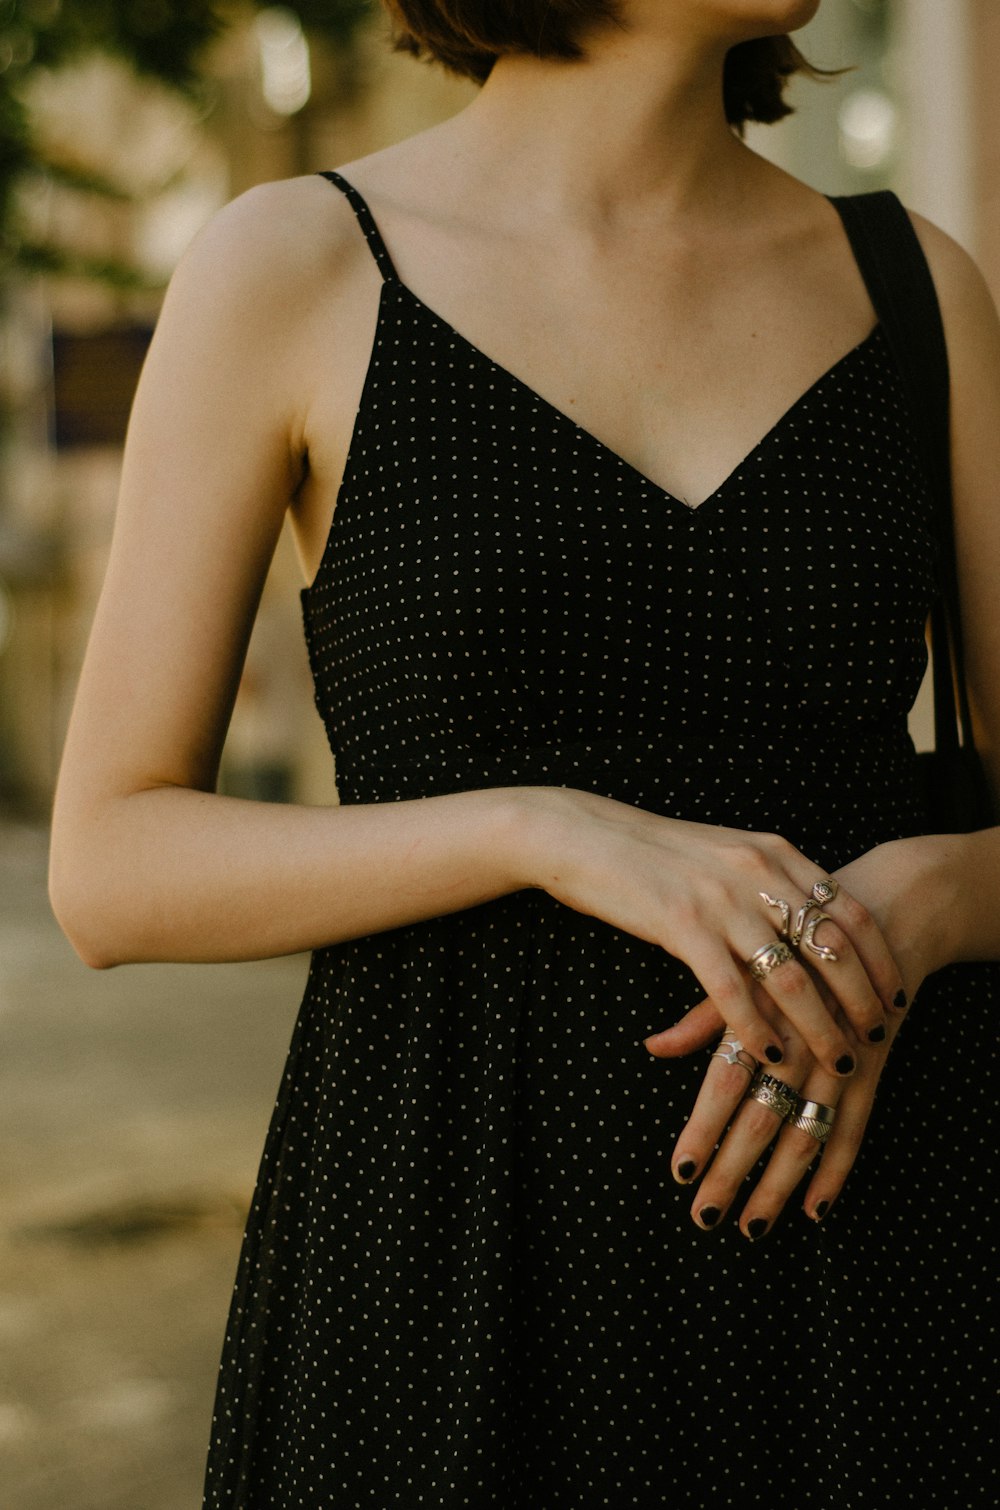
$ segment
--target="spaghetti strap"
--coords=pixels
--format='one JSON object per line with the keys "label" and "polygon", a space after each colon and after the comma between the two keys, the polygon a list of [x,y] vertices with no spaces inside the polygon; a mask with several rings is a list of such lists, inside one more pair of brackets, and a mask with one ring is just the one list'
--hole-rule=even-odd
{"label": "spaghetti strap", "polygon": [[327,179],[343,191],[351,204],[374,257],[385,281],[400,281],[387,249],[370,210],[365,200],[358,190],[339,173],[333,170],[322,170],[318,175]]}

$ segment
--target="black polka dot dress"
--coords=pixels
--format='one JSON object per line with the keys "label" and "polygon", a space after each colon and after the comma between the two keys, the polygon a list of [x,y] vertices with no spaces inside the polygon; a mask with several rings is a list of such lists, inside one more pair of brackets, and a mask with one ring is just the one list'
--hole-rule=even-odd
{"label": "black polka dot dress", "polygon": [[[668,1162],[709,1060],[656,1061],[641,1043],[703,996],[689,968],[659,949],[530,889],[439,918],[315,950],[248,1217],[222,1358],[204,1498],[205,1507],[556,1510],[689,1507],[815,1510],[997,1502],[992,1093],[979,1065],[999,999],[997,966],[952,966],[925,983],[892,1052],[861,1156],[841,1198],[821,1225],[807,1219],[795,1198],[767,1238],[751,1245],[731,1219],[707,1234],[689,1219],[694,1192],[673,1183]],[[400,282],[364,199],[339,174],[327,174],[351,202],[383,275],[376,335],[330,535],[315,582],[300,593],[310,660],[343,803],[381,803],[512,784],[571,785],[685,820],[781,832],[826,871],[923,824],[907,716],[925,668],[924,621],[936,587],[933,505],[906,396],[880,325],[818,378],[701,507],[689,509],[472,344]]]}

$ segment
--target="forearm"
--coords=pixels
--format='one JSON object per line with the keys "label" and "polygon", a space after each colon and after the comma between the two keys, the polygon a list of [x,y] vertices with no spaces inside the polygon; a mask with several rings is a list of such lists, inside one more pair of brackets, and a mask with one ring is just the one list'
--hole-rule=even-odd
{"label": "forearm", "polygon": [[76,817],[66,832],[55,822],[49,890],[54,912],[81,958],[95,968],[149,961],[208,962],[259,959],[306,950],[463,909],[520,889],[518,837],[532,822],[528,811],[546,789],[516,788],[466,792],[406,802],[338,807],[271,804],[165,784],[107,801],[86,823]]}
{"label": "forearm", "polygon": [[1000,826],[970,834],[937,836],[932,840],[938,860],[940,906],[947,933],[946,956],[949,961],[1000,960]]}

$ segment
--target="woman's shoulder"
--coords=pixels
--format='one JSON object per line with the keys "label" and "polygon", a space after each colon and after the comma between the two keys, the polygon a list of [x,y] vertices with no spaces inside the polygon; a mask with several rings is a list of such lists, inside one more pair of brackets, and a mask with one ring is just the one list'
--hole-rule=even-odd
{"label": "woman's shoulder", "polygon": [[909,215],[928,262],[938,296],[950,348],[987,341],[994,346],[1000,331],[1000,317],[994,295],[976,258],[953,236],[935,221],[907,206]]}
{"label": "woman's shoulder", "polygon": [[353,210],[343,195],[318,172],[259,183],[236,195],[208,218],[192,239],[175,269],[173,282],[197,284],[237,303],[260,296],[271,309],[279,308],[286,320],[300,297],[307,309],[318,285],[329,292],[361,262],[366,251]]}

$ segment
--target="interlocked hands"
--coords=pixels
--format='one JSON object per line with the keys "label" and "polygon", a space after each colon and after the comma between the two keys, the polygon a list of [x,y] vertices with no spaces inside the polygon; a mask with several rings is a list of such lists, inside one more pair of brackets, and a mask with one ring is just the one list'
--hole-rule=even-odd
{"label": "interlocked hands", "polygon": [[[823,904],[825,919],[807,909],[815,885],[832,879],[781,836],[672,819],[583,791],[540,789],[529,848],[530,872],[522,884],[540,886],[563,903],[658,945],[690,966],[706,996],[676,1025],[645,1040],[646,1048],[660,1058],[678,1057],[715,1042],[727,1028],[757,1063],[806,1099],[836,1110],[836,1122],[805,1196],[806,1214],[819,1220],[839,1193],[861,1145],[879,1078],[909,1002],[926,975],[950,961],[933,859],[919,837],[882,844],[836,872],[837,894]],[[821,1148],[809,1131],[784,1124],[771,1108],[746,1097],[748,1075],[742,1066],[712,1057],[700,1095],[671,1160],[674,1178],[683,1183],[701,1180],[692,1215],[704,1229],[721,1223],[749,1173],[780,1132],[764,1172],[739,1218],[742,1231],[757,1238],[773,1224]],[[765,950],[779,955],[760,980],[753,979],[747,962]],[[805,942],[812,919],[811,949],[790,949],[781,929]]]}

